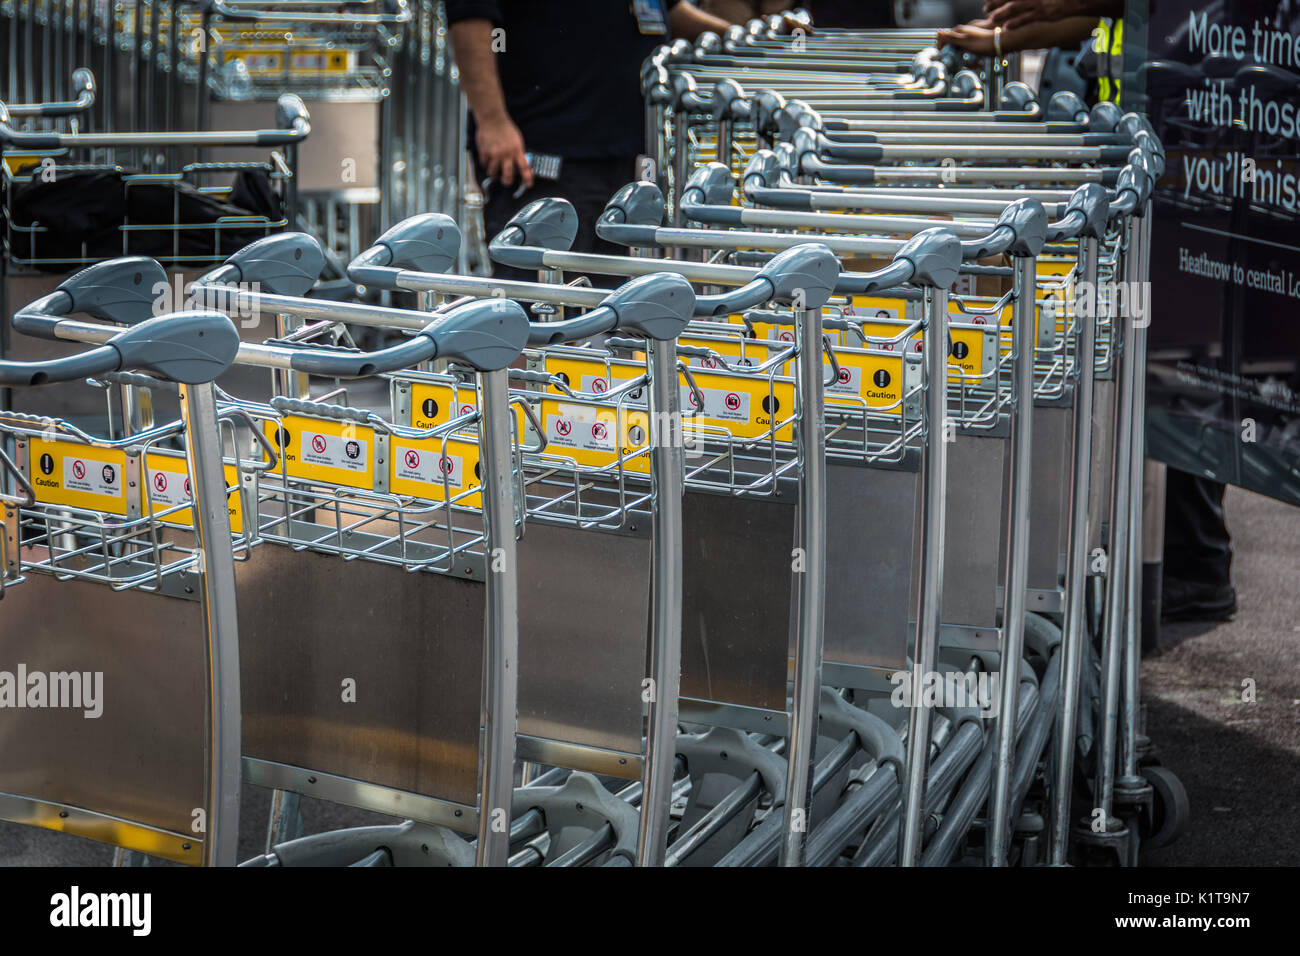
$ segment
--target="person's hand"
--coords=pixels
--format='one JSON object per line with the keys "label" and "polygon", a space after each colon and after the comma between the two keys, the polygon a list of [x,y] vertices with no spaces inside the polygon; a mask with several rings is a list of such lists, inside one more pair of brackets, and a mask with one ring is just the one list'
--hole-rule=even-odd
{"label": "person's hand", "polygon": [[808,36],[813,35],[814,31],[812,19],[797,16],[791,12],[781,13],[781,21],[777,33],[781,35],[803,35]]}
{"label": "person's hand", "polygon": [[1077,4],[1067,0],[985,0],[985,10],[994,25],[1009,29],[1026,25],[1035,21],[1046,22],[1058,21],[1074,15]]}
{"label": "person's hand", "polygon": [[978,21],[950,28],[940,29],[937,34],[937,46],[950,45],[983,56],[994,56],[996,52],[995,47],[994,28],[986,25],[987,21]]}
{"label": "person's hand", "polygon": [[517,172],[524,188],[530,188],[533,184],[533,173],[525,154],[524,140],[518,128],[508,116],[486,122],[479,121],[476,133],[476,145],[479,158],[489,177],[493,178],[508,186],[514,185]]}

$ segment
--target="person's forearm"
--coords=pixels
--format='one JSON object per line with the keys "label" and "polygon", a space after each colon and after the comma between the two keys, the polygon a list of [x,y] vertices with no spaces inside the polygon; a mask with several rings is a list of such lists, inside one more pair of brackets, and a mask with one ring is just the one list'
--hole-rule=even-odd
{"label": "person's forearm", "polygon": [[669,13],[669,27],[673,38],[684,38],[693,41],[705,32],[713,32],[722,35],[731,26],[730,22],[700,10],[687,0],[682,0],[672,7]]}
{"label": "person's forearm", "polygon": [[1038,22],[1004,31],[1002,38],[1003,49],[1009,51],[1013,50],[1044,49],[1075,44],[1089,37],[1096,24],[1096,18],[1091,16],[1076,16],[1053,22]]}
{"label": "person's forearm", "polygon": [[454,58],[458,68],[461,86],[465,93],[470,108],[481,125],[509,119],[496,63],[496,54],[493,48],[493,26],[487,19],[468,19],[451,24],[450,33]]}

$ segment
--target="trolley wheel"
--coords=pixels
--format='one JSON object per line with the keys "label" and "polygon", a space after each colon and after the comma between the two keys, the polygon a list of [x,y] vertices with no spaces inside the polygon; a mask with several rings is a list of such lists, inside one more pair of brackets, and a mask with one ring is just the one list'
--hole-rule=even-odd
{"label": "trolley wheel", "polygon": [[1154,794],[1150,832],[1144,836],[1143,843],[1146,847],[1157,848],[1169,845],[1185,831],[1190,821],[1190,805],[1186,790],[1180,779],[1166,767],[1158,765],[1149,765],[1140,768],[1140,773],[1153,788]]}

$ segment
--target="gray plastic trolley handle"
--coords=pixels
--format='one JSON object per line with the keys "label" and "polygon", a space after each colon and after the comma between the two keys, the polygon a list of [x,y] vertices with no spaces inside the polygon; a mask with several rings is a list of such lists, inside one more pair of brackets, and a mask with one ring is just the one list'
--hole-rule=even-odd
{"label": "gray plastic trolley handle", "polygon": [[114,336],[105,344],[74,356],[35,362],[0,361],[0,384],[11,386],[39,386],[126,370],[144,371],[185,384],[199,384],[212,381],[226,370],[234,360],[239,348],[238,332],[229,318],[218,312],[190,312],[169,314],[145,321]]}
{"label": "gray plastic trolley handle", "polygon": [[1057,242],[1066,239],[1078,237],[1101,239],[1105,237],[1110,202],[1107,190],[1101,184],[1089,183],[1081,186],[1072,194],[1059,221],[1048,225],[1046,238],[1047,242]]}
{"label": "gray plastic trolley handle", "polygon": [[316,238],[304,233],[295,232],[276,234],[254,241],[232,255],[223,263],[197,280],[198,285],[242,285],[278,295],[303,296],[313,288],[325,265],[325,256]]}
{"label": "gray plastic trolley handle", "polygon": [[969,260],[1005,253],[1018,257],[1037,256],[1046,239],[1048,221],[1045,209],[1038,200],[1023,196],[1006,207],[987,236],[962,242],[963,255]]}
{"label": "gray plastic trolley handle", "polygon": [[97,89],[93,73],[88,68],[80,67],[72,73],[72,86],[77,92],[76,99],[69,101],[59,101],[30,104],[6,104],[10,117],[57,117],[77,114],[87,111],[95,102]]}
{"label": "gray plastic trolley handle", "polygon": [[841,277],[834,290],[839,294],[871,294],[895,288],[904,283],[939,289],[950,289],[958,275],[964,255],[963,244],[955,234],[945,228],[936,226],[917,233],[900,248],[889,265],[875,272],[860,275],[848,274]]}
{"label": "gray plastic trolley handle", "polygon": [[662,341],[677,339],[696,312],[696,296],[690,283],[682,276],[672,273],[655,273],[630,279],[605,299],[600,306],[581,316],[557,322],[531,324],[528,339],[528,345],[543,346],[582,339],[606,332],[629,332]]}
{"label": "gray plastic trolley handle", "polygon": [[456,262],[460,251],[461,234],[455,221],[445,214],[427,213],[408,218],[392,227],[380,236],[371,247],[360,254],[348,267],[348,275],[354,282],[384,287],[388,278],[382,270],[394,268],[430,273],[446,273]]}
{"label": "gray plastic trolley handle", "polygon": [[471,302],[444,313],[408,340],[398,345],[371,352],[307,349],[292,357],[290,365],[296,371],[330,377],[360,378],[413,367],[420,363],[438,358],[459,362],[482,372],[504,369],[518,358],[529,338],[528,314],[519,303],[502,297]]}
{"label": "gray plastic trolley handle", "polygon": [[742,311],[769,301],[776,301],[804,310],[820,309],[828,300],[835,289],[840,272],[840,264],[832,251],[822,243],[807,243],[792,247],[776,255],[763,266],[753,280],[734,290],[720,294],[697,296],[695,312],[697,316],[716,316]]}
{"label": "gray plastic trolley handle", "polygon": [[542,268],[543,253],[547,250],[567,251],[571,248],[577,233],[578,221],[576,210],[568,201],[558,198],[549,198],[535,201],[526,206],[509,221],[506,226],[489,244],[489,254],[494,261],[517,268],[528,269]]}
{"label": "gray plastic trolley handle", "polygon": [[148,257],[134,256],[114,259],[92,265],[68,277],[51,293],[14,314],[12,321],[15,330],[28,335],[44,338],[54,338],[47,316],[83,313],[103,321],[124,325],[133,325],[157,315],[158,294],[168,288],[167,273],[160,264]]}

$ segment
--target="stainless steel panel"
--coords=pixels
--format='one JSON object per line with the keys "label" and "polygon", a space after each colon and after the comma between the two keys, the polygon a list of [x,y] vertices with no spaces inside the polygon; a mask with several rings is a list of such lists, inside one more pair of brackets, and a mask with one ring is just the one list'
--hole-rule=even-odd
{"label": "stainless steel panel", "polygon": [[792,606],[792,567],[796,513],[793,503],[691,492],[684,497],[684,594],[682,696],[779,711],[786,710],[786,677]]}
{"label": "stainless steel panel", "polygon": [[918,475],[913,473],[828,464],[828,555],[827,566],[825,662],[891,668],[905,668],[909,636],[908,618],[914,614],[913,591],[916,570],[913,563]]}
{"label": "stainless steel panel", "polygon": [[1113,425],[1115,390],[1115,381],[1108,379],[1095,382],[1093,417],[1093,465],[1090,482],[1089,531],[1089,551],[1105,547],[1104,531],[1108,521],[1111,486],[1111,471],[1113,456]]}
{"label": "stainless steel panel", "polygon": [[[312,130],[308,146],[300,150],[299,189],[303,192],[333,191],[378,187],[379,139],[379,107],[376,103],[336,101],[306,98],[306,104],[310,113]],[[247,102],[214,102],[211,107],[211,129],[258,129],[273,126],[274,105],[265,101]],[[223,161],[234,159],[265,163],[271,151],[265,148],[231,149],[212,150],[213,158]]]}
{"label": "stainless steel panel", "polygon": [[1073,410],[1069,407],[1035,407],[1033,414],[1032,478],[1030,492],[1030,513],[1027,587],[1045,589],[1059,588],[1064,544],[1064,523],[1069,495],[1069,454]]}
{"label": "stainless steel panel", "polygon": [[[484,621],[483,584],[431,573],[412,574],[399,567],[263,545],[238,567],[245,756],[464,804],[477,802]],[[355,680],[355,702],[344,701],[344,679]]]}
{"label": "stainless steel panel", "polygon": [[646,675],[651,560],[649,539],[529,522],[519,545],[520,668],[518,733],[620,752],[642,752],[642,682]]}
{"label": "stainless steel panel", "polygon": [[1009,443],[1002,438],[972,437],[959,431],[949,450],[948,473],[948,498],[945,527],[945,554],[942,622],[948,624],[990,627],[996,624],[996,590],[1000,583],[1000,545],[1003,528],[1005,461]]}
{"label": "stainless steel panel", "polygon": [[[8,708],[0,710],[0,791],[51,803],[72,805],[100,814],[181,834],[192,834],[193,811],[204,807],[206,690],[203,612],[200,602],[133,591],[116,592],[89,581],[60,582],[42,575],[29,575],[25,584],[7,591],[0,609],[0,669],[14,674],[21,663],[29,672],[102,672],[102,714],[88,719],[81,708]],[[105,839],[100,832],[84,834]]]}

